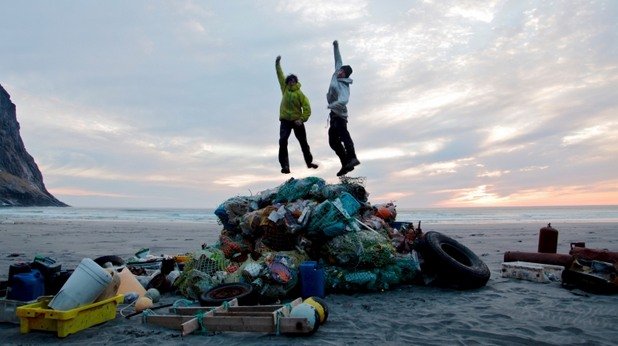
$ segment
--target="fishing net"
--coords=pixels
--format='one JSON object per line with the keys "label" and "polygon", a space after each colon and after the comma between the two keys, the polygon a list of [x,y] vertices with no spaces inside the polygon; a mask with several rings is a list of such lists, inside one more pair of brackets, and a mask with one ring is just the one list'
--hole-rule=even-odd
{"label": "fishing net", "polygon": [[219,248],[224,255],[226,259],[232,260],[236,262],[243,262],[247,259],[247,255],[250,251],[250,246],[244,240],[240,235],[233,236],[229,236],[223,233],[219,236]]}
{"label": "fishing net", "polygon": [[272,249],[276,251],[284,251],[293,250],[297,243],[297,236],[288,232],[288,230],[284,227],[274,227],[266,229],[263,236],[261,240],[263,244]]}
{"label": "fishing net", "polygon": [[400,258],[392,264],[383,267],[379,267],[368,269],[354,269],[335,266],[325,266],[326,284],[328,291],[333,292],[341,292],[345,293],[363,291],[380,291],[390,289],[397,285],[413,283],[418,277],[420,273],[420,268],[418,265],[418,259],[411,258],[411,257]]}
{"label": "fishing net", "polygon": [[255,210],[257,205],[254,198],[245,196],[237,196],[227,200],[218,207],[214,212],[225,229],[231,231],[240,232],[240,224],[244,215],[249,212]]}
{"label": "fishing net", "polygon": [[308,177],[301,179],[296,179],[292,178],[279,187],[275,200],[277,202],[292,202],[299,199],[311,199],[311,195],[318,195],[320,190],[326,185],[325,181],[318,177]]}
{"label": "fishing net", "polygon": [[227,275],[226,268],[229,264],[225,257],[224,253],[219,249],[212,247],[205,249],[187,255],[188,258],[181,274],[175,283],[181,293],[189,298],[196,299],[200,294],[205,292],[210,288],[217,284],[222,283]]}
{"label": "fishing net", "polygon": [[307,231],[308,235],[317,236],[325,236],[329,238],[344,234],[349,230],[359,230],[359,226],[353,216],[357,214],[361,206],[354,197],[348,193],[344,192],[340,197],[332,201],[326,200],[315,207],[311,214],[307,227]]}
{"label": "fishing net", "polygon": [[326,199],[331,200],[338,197],[343,193],[346,192],[350,194],[357,200],[363,203],[367,202],[368,198],[368,194],[364,186],[365,184],[365,177],[340,177],[341,184],[332,184],[324,186],[320,191],[320,195],[318,199],[322,200]]}
{"label": "fishing net", "polygon": [[277,207],[273,206],[267,206],[267,207],[254,211],[248,213],[242,216],[240,226],[243,235],[252,237],[253,238],[257,238],[263,235],[263,234],[266,229],[276,227],[275,223],[269,219],[269,216],[272,212],[277,210]]}
{"label": "fishing net", "polygon": [[296,251],[290,251],[286,252],[278,252],[274,254],[267,254],[265,259],[266,263],[264,269],[261,273],[260,279],[256,282],[260,295],[268,300],[274,300],[286,297],[297,287],[298,281],[298,261],[303,261],[303,255]]}
{"label": "fishing net", "polygon": [[420,277],[421,271],[420,262],[416,251],[413,251],[407,254],[397,254],[396,259],[395,265],[400,268],[401,272],[400,276],[401,280],[401,283],[405,283],[408,284],[413,283]]}
{"label": "fishing net", "polygon": [[339,266],[348,267],[382,267],[393,263],[395,259],[395,250],[391,244],[389,239],[376,231],[363,229],[357,232],[350,232],[336,237],[330,240],[323,248],[325,252],[324,256],[332,263]]}

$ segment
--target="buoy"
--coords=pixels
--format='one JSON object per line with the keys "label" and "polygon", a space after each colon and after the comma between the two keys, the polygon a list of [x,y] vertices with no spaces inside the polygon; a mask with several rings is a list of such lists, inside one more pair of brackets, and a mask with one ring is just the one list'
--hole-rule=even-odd
{"label": "buoy", "polygon": [[137,300],[139,297],[139,295],[135,292],[129,292],[125,294],[124,295],[124,299],[123,303],[126,304],[130,304]]}
{"label": "buoy", "polygon": [[320,324],[324,324],[327,321],[329,313],[328,307],[325,301],[321,298],[316,296],[313,296],[306,299],[305,299],[304,303],[306,303],[312,305],[316,310],[318,314]]}
{"label": "buoy", "polygon": [[135,304],[135,311],[138,312],[142,312],[143,310],[151,308],[153,306],[153,302],[150,298],[143,296],[145,297],[142,297],[138,298]]}
{"label": "buoy", "polygon": [[147,290],[144,296],[151,299],[153,303],[157,303],[160,299],[161,296],[159,291],[155,288],[151,288]]}
{"label": "buoy", "polygon": [[318,328],[320,323],[318,314],[315,308],[311,305],[307,303],[302,303],[293,307],[290,313],[290,317],[305,318],[308,322],[309,325],[312,329],[310,333],[314,333]]}

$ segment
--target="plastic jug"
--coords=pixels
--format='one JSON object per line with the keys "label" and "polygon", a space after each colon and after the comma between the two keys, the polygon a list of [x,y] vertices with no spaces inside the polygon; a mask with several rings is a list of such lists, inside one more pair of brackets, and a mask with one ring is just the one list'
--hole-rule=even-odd
{"label": "plastic jug", "polygon": [[316,261],[306,261],[302,262],[299,268],[300,272],[301,290],[301,295],[304,297],[317,296],[323,298],[325,295],[325,272],[323,268],[319,266]]}
{"label": "plastic jug", "polygon": [[38,270],[34,269],[29,272],[14,274],[11,279],[7,294],[7,299],[22,301],[32,301],[45,294],[45,288],[43,275]]}

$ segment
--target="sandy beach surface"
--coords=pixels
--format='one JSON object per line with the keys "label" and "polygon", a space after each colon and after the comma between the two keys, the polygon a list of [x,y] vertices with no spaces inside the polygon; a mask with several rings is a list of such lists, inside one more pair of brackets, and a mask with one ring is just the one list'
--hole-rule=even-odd
{"label": "sandy beach surface", "polygon": [[[456,239],[479,255],[491,269],[491,278],[485,288],[471,291],[461,291],[419,286],[404,286],[385,292],[329,295],[325,298],[331,312],[328,321],[312,336],[295,337],[250,333],[227,332],[214,335],[193,334],[182,338],[177,331],[142,323],[139,316],[128,319],[120,317],[61,339],[53,333],[35,331],[21,335],[17,325],[0,322],[0,344],[87,344],[96,345],[119,344],[144,345],[221,344],[318,345],[365,344],[468,345],[480,344],[499,345],[618,345],[618,296],[593,295],[577,290],[570,291],[553,282],[544,284],[501,278],[501,265],[505,251],[536,252],[539,230],[544,224],[534,223],[483,225],[424,225],[423,231],[439,231]],[[221,228],[215,224],[172,222],[167,223],[96,221],[35,221],[21,220],[0,222],[0,277],[6,278],[10,264],[17,261],[30,261],[38,254],[51,257],[62,263],[64,268],[74,268],[83,258],[114,254],[127,258],[141,248],[148,247],[153,254],[174,254],[190,252],[199,249],[202,243],[215,243]],[[573,223],[563,224],[554,221],[551,225],[559,230],[558,253],[567,253],[571,242],[585,242],[587,247],[618,251],[618,223]],[[166,296],[163,301],[172,302],[180,297]]]}

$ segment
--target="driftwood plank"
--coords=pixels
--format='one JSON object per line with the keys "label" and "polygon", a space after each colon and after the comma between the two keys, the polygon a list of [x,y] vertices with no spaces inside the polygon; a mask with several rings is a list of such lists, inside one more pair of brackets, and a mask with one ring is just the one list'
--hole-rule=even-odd
{"label": "driftwood plank", "polygon": [[173,307],[169,309],[169,312],[179,315],[194,315],[198,313],[203,312],[204,313],[209,311],[215,309],[215,307]]}
{"label": "driftwood plank", "polygon": [[241,312],[235,311],[224,311],[222,312],[214,312],[213,316],[246,316],[265,317],[272,316],[272,312],[266,311],[239,311]]}
{"label": "driftwood plank", "polygon": [[264,332],[271,333],[275,331],[275,324],[273,319],[271,316],[263,317],[241,316],[205,316],[203,320],[203,324],[208,331],[226,331],[249,332]]}
{"label": "driftwood plank", "polygon": [[[200,329],[201,327],[196,317],[184,323],[183,322],[180,328],[181,330],[181,335],[184,336],[189,334],[196,330]],[[223,305],[214,308],[206,312],[204,316],[213,316],[214,311],[226,311],[228,307],[233,307],[238,306],[238,300],[235,298],[228,302],[227,307]]]}
{"label": "driftwood plank", "polygon": [[282,317],[279,321],[279,331],[282,333],[297,333],[306,334],[312,331],[313,328],[310,326],[308,321],[306,318],[292,317]]}
{"label": "driftwood plank", "polygon": [[183,323],[195,318],[191,316],[167,315],[152,315],[148,316],[145,316],[144,321],[146,323],[179,330],[182,323]]}

